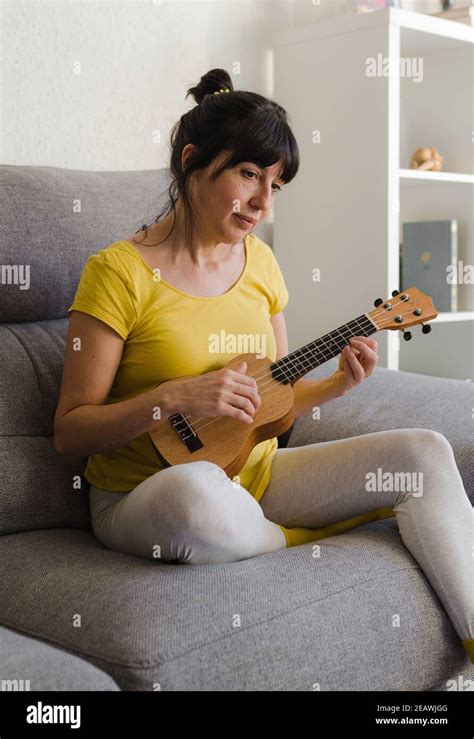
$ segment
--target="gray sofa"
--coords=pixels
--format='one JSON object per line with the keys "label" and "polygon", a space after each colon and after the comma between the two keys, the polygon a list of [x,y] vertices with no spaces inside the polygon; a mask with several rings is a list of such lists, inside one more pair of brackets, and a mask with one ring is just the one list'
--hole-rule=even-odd
{"label": "gray sofa", "polygon": [[[157,213],[168,182],[168,171],[118,172],[84,172],[45,167],[0,166],[1,265],[30,266],[30,285],[21,290],[21,269],[16,284],[0,284],[0,689],[7,689],[7,681],[30,680],[30,690],[233,690],[237,691],[378,690],[445,690],[449,679],[474,679],[474,670],[440,602],[420,568],[401,542],[395,517],[376,521],[324,540],[325,556],[315,569],[311,543],[227,565],[171,565],[109,551],[95,538],[90,525],[85,459],[65,460],[53,450],[53,419],[58,399],[67,326],[66,308],[71,304],[86,256],[138,229]],[[296,420],[289,447],[393,428],[424,427],[441,431],[451,442],[468,495],[473,501],[472,383],[377,369],[372,377],[344,397],[324,406],[323,421],[314,422],[309,414]],[[309,375],[320,378],[334,370],[335,359]],[[403,628],[391,627],[391,614],[401,612]],[[241,616],[241,627],[233,627],[235,613]]]}

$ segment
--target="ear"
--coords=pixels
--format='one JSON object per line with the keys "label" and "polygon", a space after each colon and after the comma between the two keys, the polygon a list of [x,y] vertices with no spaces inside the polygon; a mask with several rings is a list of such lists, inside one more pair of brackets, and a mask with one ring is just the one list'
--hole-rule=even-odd
{"label": "ear", "polygon": [[197,147],[193,144],[189,143],[184,146],[184,147],[182,151],[181,163],[183,171],[185,168],[185,164],[189,157],[194,151]]}

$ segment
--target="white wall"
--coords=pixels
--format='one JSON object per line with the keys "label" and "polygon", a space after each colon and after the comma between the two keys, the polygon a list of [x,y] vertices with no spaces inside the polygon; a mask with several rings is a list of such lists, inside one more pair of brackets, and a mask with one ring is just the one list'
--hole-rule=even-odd
{"label": "white wall", "polygon": [[[352,0],[302,0],[295,3],[284,0],[183,2],[179,0],[93,0],[88,2],[81,0],[1,0],[0,9],[2,27],[0,37],[3,74],[0,84],[3,112],[1,124],[0,161],[5,164],[45,165],[92,170],[152,169],[169,165],[168,141],[171,127],[195,102],[184,98],[186,89],[212,67],[224,67],[230,72],[236,89],[247,89],[271,96],[272,89],[270,48],[272,32],[282,28],[314,22],[324,15],[352,11]],[[232,73],[240,63],[240,74]],[[160,131],[161,142],[153,140]]]}
{"label": "white wall", "polygon": [[[230,73],[235,89],[246,89],[273,97],[271,34],[280,29],[317,22],[323,16],[352,11],[352,0],[196,0],[188,2],[181,0],[0,0],[0,41],[1,47],[0,88],[3,116],[0,120],[0,162],[4,164],[41,165],[100,171],[153,169],[169,166],[169,134],[174,123],[195,104],[191,98],[185,99],[186,90],[211,68],[223,67]],[[254,232],[267,243],[273,244],[273,210]]]}

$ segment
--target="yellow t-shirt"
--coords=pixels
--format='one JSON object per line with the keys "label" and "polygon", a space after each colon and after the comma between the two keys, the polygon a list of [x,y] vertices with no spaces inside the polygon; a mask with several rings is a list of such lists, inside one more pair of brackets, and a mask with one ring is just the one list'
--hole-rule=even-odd
{"label": "yellow t-shirt", "polygon": [[[107,402],[121,402],[151,390],[161,383],[185,375],[197,375],[222,368],[234,357],[247,352],[261,353],[275,362],[277,348],[270,317],[282,311],[288,303],[289,295],[281,270],[271,248],[254,234],[245,236],[246,264],[238,281],[224,295],[207,297],[191,296],[170,284],[151,269],[133,245],[127,241],[118,241],[90,256],[85,263],[73,303],[66,311],[78,310],[90,314],[111,326],[124,339],[124,350]],[[163,468],[148,433],[144,433],[126,445],[112,451],[89,456],[84,475],[91,484],[109,491],[130,491],[143,481]],[[271,464],[278,447],[277,437],[256,444],[238,475],[240,484],[259,501],[270,480]],[[281,527],[289,547],[332,535],[385,515],[378,511],[319,529]],[[221,337],[228,335],[260,337],[262,343],[256,348],[222,353],[210,350],[210,335]],[[228,349],[221,340],[212,349]]]}
{"label": "yellow t-shirt", "polygon": [[[270,317],[283,310],[288,301],[289,295],[277,261],[270,247],[252,233],[245,237],[246,263],[239,280],[224,295],[208,297],[191,296],[170,284],[151,269],[133,245],[127,241],[118,241],[90,256],[84,266],[73,304],[67,309],[86,312],[110,325],[125,341],[123,355],[109,394],[108,403],[121,402],[148,391],[165,381],[185,375],[196,375],[219,369],[228,364],[231,359],[247,351],[264,354],[272,360],[276,360],[276,343]],[[110,452],[92,455],[88,459],[84,477],[93,485],[111,491],[129,491],[162,468],[149,436],[146,432],[125,446]],[[270,463],[279,445],[275,437],[256,445],[238,475],[240,484],[259,501],[270,479]],[[224,341],[230,335],[259,337],[260,344],[231,353]],[[215,343],[210,345],[210,335],[214,335]]]}

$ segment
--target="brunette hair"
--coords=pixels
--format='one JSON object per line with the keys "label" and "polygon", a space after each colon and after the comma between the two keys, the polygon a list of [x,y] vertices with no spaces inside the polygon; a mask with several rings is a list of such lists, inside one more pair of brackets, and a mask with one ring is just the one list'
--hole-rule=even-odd
{"label": "brunette hair", "polygon": [[[244,161],[250,161],[263,168],[282,162],[279,177],[287,184],[296,176],[299,167],[299,152],[296,140],[290,127],[286,111],[277,103],[259,94],[248,91],[235,91],[230,77],[226,70],[217,68],[211,70],[201,77],[199,83],[187,90],[186,98],[191,94],[197,105],[184,114],[173,127],[170,135],[171,151],[170,169],[172,180],[168,189],[169,203],[155,219],[154,224],[174,210],[173,226],[165,239],[171,234],[176,222],[176,203],[179,195],[182,199],[185,213],[186,240],[188,244],[188,225],[191,234],[195,221],[192,206],[186,186],[188,178],[194,171],[206,168],[223,150],[230,150],[231,154],[210,177],[214,182],[226,168],[232,168]],[[184,171],[181,164],[183,149],[189,142],[197,146],[187,160]],[[146,240],[147,230],[146,223],[138,232],[144,230]],[[213,94],[223,89],[230,91]]]}

